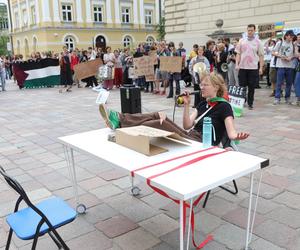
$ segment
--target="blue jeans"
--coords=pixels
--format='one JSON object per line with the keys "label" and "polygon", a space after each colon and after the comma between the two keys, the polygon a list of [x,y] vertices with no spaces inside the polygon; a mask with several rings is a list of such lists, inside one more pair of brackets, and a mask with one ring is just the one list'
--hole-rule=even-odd
{"label": "blue jeans", "polygon": [[5,70],[1,70],[3,71],[0,71],[0,79],[2,90],[3,91],[7,90],[5,88],[6,83],[5,74]]}
{"label": "blue jeans", "polygon": [[276,99],[280,99],[281,95],[281,86],[284,81],[285,79],[286,81],[285,96],[286,100],[288,98],[290,98],[291,93],[291,89],[293,81],[293,70],[295,69],[289,68],[278,68],[277,71],[277,77],[276,88],[275,97]]}
{"label": "blue jeans", "polygon": [[300,96],[300,72],[296,72],[295,83],[295,90],[296,96],[299,100]]}

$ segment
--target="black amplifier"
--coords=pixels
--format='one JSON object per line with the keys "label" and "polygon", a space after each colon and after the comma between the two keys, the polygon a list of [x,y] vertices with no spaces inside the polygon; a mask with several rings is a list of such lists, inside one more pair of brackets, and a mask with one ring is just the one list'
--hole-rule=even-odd
{"label": "black amplifier", "polygon": [[122,113],[128,113],[132,114],[137,113],[141,113],[141,95],[140,88],[133,85],[124,85],[124,86],[120,88],[121,105],[121,109]]}

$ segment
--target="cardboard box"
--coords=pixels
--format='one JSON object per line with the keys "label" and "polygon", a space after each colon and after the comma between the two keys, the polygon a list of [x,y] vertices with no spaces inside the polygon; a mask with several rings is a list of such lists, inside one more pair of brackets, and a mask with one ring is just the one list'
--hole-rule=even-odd
{"label": "cardboard box", "polygon": [[126,128],[121,128],[116,130],[116,143],[146,155],[151,156],[159,154],[168,151],[167,149],[159,146],[151,144],[151,140],[157,138],[163,138],[167,140],[173,141],[175,143],[180,143],[185,145],[189,145],[190,143],[189,141],[183,138],[174,132],[170,132],[154,128],[141,125],[141,126],[130,127]]}

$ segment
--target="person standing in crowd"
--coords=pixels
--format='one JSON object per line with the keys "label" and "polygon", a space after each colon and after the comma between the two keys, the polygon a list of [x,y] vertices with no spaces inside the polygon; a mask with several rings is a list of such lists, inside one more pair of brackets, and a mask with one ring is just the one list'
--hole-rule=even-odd
{"label": "person standing in crowd", "polygon": [[272,54],[276,44],[276,42],[275,40],[271,40],[270,42],[269,40],[269,44],[268,48],[271,52],[270,68],[269,73],[269,77],[272,89],[272,91],[270,95],[270,97],[274,97],[275,95],[275,90],[277,74],[276,61],[278,59],[274,59],[277,58],[273,55]]}
{"label": "person standing in crowd", "polygon": [[[180,94],[180,82],[179,82],[181,79],[181,73],[173,72],[175,73],[169,73],[169,93],[167,97],[168,98],[173,98],[173,91],[174,93],[173,86],[174,88],[173,84],[175,80],[176,88],[175,94],[178,95]],[[170,57],[171,56],[180,56],[178,52],[178,50],[176,50],[175,45],[173,42],[169,42]]]}
{"label": "person standing in crowd", "polygon": [[276,64],[277,70],[277,77],[275,94],[274,105],[280,104],[281,92],[281,86],[285,79],[286,80],[285,95],[285,102],[288,104],[292,104],[290,96],[291,94],[291,89],[293,82],[293,70],[294,72],[293,58],[296,57],[296,52],[295,47],[293,43],[294,34],[292,30],[288,30],[284,36],[284,40],[277,43],[272,54],[277,58]]}
{"label": "person standing in crowd", "polygon": [[97,49],[97,53],[96,58],[100,58],[103,62],[104,54],[103,49],[100,47],[98,48]]}
{"label": "person standing in crowd", "polygon": [[[92,76],[85,78],[80,81],[87,83],[86,84],[85,88],[86,86],[86,88],[94,86],[93,85],[93,77],[95,76]],[[88,55],[88,51],[87,50],[83,50],[82,53],[82,55],[79,61],[81,63],[89,61]]]}
{"label": "person standing in crowd", "polygon": [[224,38],[224,41],[225,49],[224,49],[227,54],[230,50],[232,50],[234,46],[231,44],[230,39],[231,38]]}
{"label": "person standing in crowd", "polygon": [[121,58],[120,54],[118,50],[114,50],[115,62],[114,66],[115,70],[114,84],[117,88],[121,88],[120,87],[122,83],[122,65]]}
{"label": "person standing in crowd", "polygon": [[[247,37],[240,39],[235,51],[237,52],[236,59],[236,69],[239,70],[239,85],[243,87],[248,87],[248,95],[247,100],[249,109],[252,110],[254,101],[255,87],[258,86],[259,77],[263,72],[264,61],[263,46],[260,40],[255,36],[255,32],[256,28],[254,24],[249,24],[247,27]],[[259,70],[258,67],[258,62],[259,64]]]}
{"label": "person standing in crowd", "polygon": [[103,86],[105,89],[110,90],[113,88],[114,78],[113,80],[114,76],[113,73],[115,61],[115,57],[113,53],[111,51],[111,47],[109,46],[107,47],[106,48],[106,54],[104,54],[104,64],[106,64],[110,69],[112,73],[111,79],[105,80]]}
{"label": "person standing in crowd", "polygon": [[296,73],[295,80],[295,91],[297,100],[296,101],[296,105],[299,106],[300,106],[300,33],[298,33],[297,36],[297,40],[295,42],[295,47],[297,54],[297,64],[295,69]]}
{"label": "person standing in crowd", "polygon": [[215,42],[213,40],[209,40],[206,44],[206,48],[204,54],[204,55],[208,60],[210,64],[210,72],[213,72],[214,71],[215,59],[215,52],[214,54],[215,47],[214,49],[215,45]]}
{"label": "person standing in crowd", "polygon": [[11,66],[11,58],[10,56],[6,56],[5,58],[5,62],[6,78],[8,80],[10,80],[12,75]]}
{"label": "person standing in crowd", "polygon": [[5,63],[4,56],[1,56],[0,59],[0,79],[1,83],[2,91],[6,91],[6,83],[5,74],[6,76],[5,67]]}
{"label": "person standing in crowd", "polygon": [[227,76],[226,66],[224,65],[227,65],[227,60],[228,54],[225,50],[225,48],[226,48],[224,43],[220,43],[218,44],[217,45],[216,61],[217,71],[223,77],[225,82],[226,82]]}
{"label": "person standing in crowd", "polygon": [[71,57],[70,55],[71,61],[71,70],[72,74],[73,82],[77,83],[78,88],[80,88],[81,87],[78,79],[77,80],[74,73],[74,69],[75,65],[77,65],[79,62],[79,57],[77,55],[76,51],[74,50],[71,51]]}
{"label": "person standing in crowd", "polygon": [[123,69],[122,84],[125,85],[130,85],[132,84],[132,80],[133,79],[129,78],[129,71],[130,69],[133,65],[133,58],[130,54],[130,49],[125,47],[123,55],[121,56],[121,60]]}
{"label": "person standing in crowd", "polygon": [[[145,54],[145,52],[143,44],[139,44],[136,50],[136,51],[133,56],[135,58],[143,57]],[[135,81],[135,83],[139,88],[144,89],[145,87],[145,76],[138,76],[138,77]]]}
{"label": "person standing in crowd", "polygon": [[[160,70],[160,58],[164,56],[170,56],[170,52],[166,46],[166,42],[164,41],[162,41],[159,45],[157,52],[158,56],[158,68],[156,69],[155,76],[155,89],[153,92],[154,94],[158,94],[165,95],[168,82],[168,72]],[[163,91],[159,92],[159,86],[161,80],[163,83]]]}
{"label": "person standing in crowd", "polygon": [[272,40],[271,38],[267,40],[264,45],[264,63],[266,68],[266,72],[267,86],[271,86],[270,77],[269,78],[270,72],[270,64],[272,57],[272,51],[274,47],[274,45]]}
{"label": "person standing in crowd", "polygon": [[97,55],[96,51],[91,47],[88,47],[89,60],[95,60]]}
{"label": "person standing in crowd", "polygon": [[202,76],[195,72],[194,72],[193,68],[195,64],[201,62],[205,64],[206,66],[206,72],[208,73],[210,70],[210,65],[208,60],[204,55],[204,46],[199,46],[198,51],[198,55],[191,60],[189,64],[189,71],[192,76],[194,84],[194,91],[200,92],[194,95],[194,107],[197,107],[198,105],[201,101],[200,88],[200,84]]}
{"label": "person standing in crowd", "polygon": [[236,68],[236,54],[235,49],[237,45],[238,41],[238,39],[233,39],[233,47],[229,50],[228,55],[227,64],[228,62],[228,73],[227,71],[228,79],[228,84],[231,85],[239,86],[238,77],[238,72]]}
{"label": "person standing in crowd", "polygon": [[[61,85],[64,85],[66,93],[67,92],[71,92],[71,90],[73,82],[71,68],[71,62],[70,55],[68,51],[66,46],[64,46],[63,49],[62,55],[60,59],[60,73]],[[61,94],[63,91],[62,87],[59,91]]]}

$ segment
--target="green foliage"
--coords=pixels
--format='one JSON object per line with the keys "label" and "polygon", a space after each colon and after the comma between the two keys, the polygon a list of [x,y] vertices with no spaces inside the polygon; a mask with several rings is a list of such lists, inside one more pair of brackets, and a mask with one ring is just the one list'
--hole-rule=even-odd
{"label": "green foliage", "polygon": [[160,41],[164,39],[166,33],[165,30],[165,19],[166,18],[162,17],[159,24],[156,26],[156,30],[158,34],[158,38]]}
{"label": "green foliage", "polygon": [[4,35],[1,35],[0,38],[0,55],[6,55],[8,54],[7,47],[7,42],[9,42],[9,37]]}

